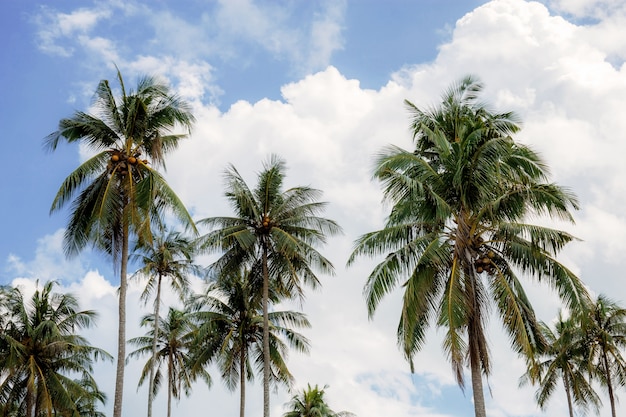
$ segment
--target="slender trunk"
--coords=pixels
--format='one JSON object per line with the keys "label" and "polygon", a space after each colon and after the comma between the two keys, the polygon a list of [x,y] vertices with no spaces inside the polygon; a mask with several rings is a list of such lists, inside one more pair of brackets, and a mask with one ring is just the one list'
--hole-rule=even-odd
{"label": "slender trunk", "polygon": [[611,377],[610,369],[606,352],[603,347],[602,355],[603,353],[603,364],[606,375],[607,384],[607,388],[611,406],[612,417],[616,417],[615,401]]}
{"label": "slender trunk", "polygon": [[477,344],[474,340],[472,327],[470,324],[469,330],[469,334],[470,364],[472,387],[475,412],[475,417],[486,417],[485,403],[484,398],[482,379],[482,374]]}
{"label": "slender trunk", "polygon": [[[468,297],[472,304],[468,316],[468,344],[471,376],[472,388],[475,412],[475,417],[486,417],[485,402],[484,397],[482,377],[481,344],[484,337],[481,322],[480,305],[477,298],[476,281],[480,279],[471,266],[465,268],[465,272],[469,281],[467,291],[469,291]],[[473,255],[465,245],[458,245],[460,251],[459,258],[465,258],[466,265],[471,265]],[[459,221],[459,234],[466,243],[470,238],[469,230],[466,223]]]}
{"label": "slender trunk", "polygon": [[172,394],[173,384],[173,357],[171,349],[170,348],[168,355],[168,390],[167,413],[167,417],[171,417]]}
{"label": "slender trunk", "polygon": [[129,246],[129,227],[128,220],[124,214],[123,222],[122,239],[122,247],[120,271],[120,284],[118,306],[118,344],[115,387],[113,417],[122,417],[122,411],[123,389],[124,379],[125,351],[126,335],[125,337],[126,313],[125,308],[126,302],[127,280],[127,269]]}
{"label": "slender trunk", "polygon": [[568,403],[569,417],[574,417],[573,411],[573,407],[570,388],[569,381],[566,374],[564,372],[563,377],[563,381],[566,393],[567,403]]}
{"label": "slender trunk", "polygon": [[262,296],[263,306],[263,357],[264,361],[263,368],[263,398],[264,402],[263,409],[263,417],[270,417],[269,409],[270,405],[269,387],[270,369],[269,335],[269,320],[268,316],[269,288],[269,277],[267,251],[266,243],[264,241],[262,259],[263,281],[263,292]]}
{"label": "slender trunk", "polygon": [[157,283],[157,290],[154,309],[154,326],[152,350],[152,359],[150,369],[148,403],[148,408],[147,417],[152,417],[152,407],[154,396],[153,392],[154,390],[154,372],[157,356],[157,345],[159,334],[159,315],[162,277],[159,273]]}
{"label": "slender trunk", "polygon": [[246,381],[245,368],[246,370],[245,363],[246,358],[245,349],[242,342],[242,347],[240,353],[240,408],[240,417],[245,417],[245,387]]}

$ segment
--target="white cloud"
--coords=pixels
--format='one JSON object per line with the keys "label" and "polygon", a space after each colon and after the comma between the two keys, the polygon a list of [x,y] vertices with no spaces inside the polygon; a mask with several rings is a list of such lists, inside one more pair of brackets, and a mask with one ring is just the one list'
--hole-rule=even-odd
{"label": "white cloud", "polygon": [[620,0],[548,0],[547,2],[557,11],[563,13],[570,14],[578,18],[592,18],[603,19],[608,17],[617,11],[624,10],[624,3]]}
{"label": "white cloud", "polygon": [[48,53],[67,57],[73,54],[74,48],[70,45],[64,45],[65,39],[83,35],[90,32],[97,24],[101,20],[110,17],[110,11],[106,9],[92,9],[82,8],[70,13],[63,13],[44,6],[34,20],[39,29],[38,33],[39,45],[40,49]]}
{"label": "white cloud", "polygon": [[346,2],[344,1],[331,1],[324,4],[326,13],[316,15],[311,26],[311,32],[310,36],[311,40],[310,53],[304,70],[311,71],[326,67],[331,60],[332,55],[335,51],[343,49],[343,39],[342,35],[343,29],[342,22],[346,7]]}
{"label": "white cloud", "polygon": [[64,254],[63,249],[63,236],[64,230],[60,229],[52,235],[48,235],[38,240],[38,245],[33,260],[22,260],[14,255],[10,255],[7,260],[7,271],[19,277],[39,279],[40,281],[57,280],[63,280],[70,281],[81,279],[85,272],[85,268],[80,258],[75,258],[67,259]]}
{"label": "white cloud", "polygon": [[220,28],[220,38],[224,39],[230,37],[232,42],[242,40],[252,45],[257,45],[271,53],[280,59],[286,58],[295,64],[300,71],[309,71],[322,69],[329,64],[332,54],[343,47],[342,30],[342,23],[345,10],[345,1],[335,2],[326,1],[316,4],[314,15],[305,17],[306,24],[297,23],[294,18],[295,8],[288,9],[267,3],[250,0],[237,0],[235,1],[220,1],[215,22]]}

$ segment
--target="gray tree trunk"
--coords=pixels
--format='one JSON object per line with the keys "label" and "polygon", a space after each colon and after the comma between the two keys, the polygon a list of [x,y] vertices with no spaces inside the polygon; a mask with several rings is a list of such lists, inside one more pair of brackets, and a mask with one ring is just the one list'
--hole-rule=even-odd
{"label": "gray tree trunk", "polygon": [[159,273],[157,284],[157,290],[155,302],[154,313],[154,329],[152,349],[152,358],[150,370],[149,383],[148,404],[148,408],[147,417],[152,417],[152,408],[154,396],[153,392],[154,390],[154,368],[156,363],[157,351],[157,345],[159,334],[159,312],[160,308],[161,286],[162,278]]}
{"label": "gray tree trunk", "polygon": [[126,317],[125,310],[127,286],[127,269],[129,246],[129,227],[128,220],[124,217],[123,221],[121,262],[120,269],[120,284],[118,306],[118,342],[115,389],[113,413],[113,417],[122,417],[123,386],[124,382],[125,350],[126,338],[125,333]]}
{"label": "gray tree trunk", "polygon": [[246,359],[245,350],[242,343],[242,348],[240,354],[240,417],[245,417],[245,386],[246,382],[245,373],[245,361]]}
{"label": "gray tree trunk", "polygon": [[263,417],[270,417],[270,402],[269,389],[270,367],[269,336],[268,300],[269,298],[269,274],[267,262],[268,262],[266,244],[264,243],[262,264],[263,272],[263,292],[262,296],[263,306],[263,356],[264,360],[263,369],[263,398],[264,402],[263,409]]}

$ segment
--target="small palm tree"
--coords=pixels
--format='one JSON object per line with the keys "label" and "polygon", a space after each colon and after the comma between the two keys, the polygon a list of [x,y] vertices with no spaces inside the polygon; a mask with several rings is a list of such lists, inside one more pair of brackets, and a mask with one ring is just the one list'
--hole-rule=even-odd
{"label": "small palm tree", "polygon": [[118,323],[118,345],[113,417],[121,417],[123,392],[126,333],[126,301],[129,242],[131,235],[142,241],[151,241],[151,223],[159,220],[163,210],[168,209],[185,225],[196,229],[191,218],[183,204],[152,165],[165,168],[165,155],[176,147],[185,134],[172,134],[171,130],[179,126],[189,131],[194,120],[188,105],[170,92],[169,88],[152,77],[144,77],[139,80],[135,91],[127,90],[119,70],[117,74],[121,96],[116,99],[108,80],[102,80],[97,87],[94,105],[95,115],[78,111],[71,117],[60,120],[58,130],[47,137],[45,143],[50,150],[55,150],[61,140],[83,144],[97,153],[83,163],[64,180],[52,203],[51,212],[58,211],[72,201],[70,219],[64,235],[64,248],[67,255],[75,255],[91,244],[111,255],[120,276]]}
{"label": "small palm tree", "polygon": [[451,362],[458,384],[464,388],[464,367],[469,365],[476,417],[486,417],[482,376],[489,376],[491,368],[485,326],[491,305],[495,305],[497,314],[510,337],[514,350],[530,358],[544,342],[530,301],[517,274],[532,275],[556,289],[569,308],[582,308],[588,297],[582,282],[568,269],[554,258],[557,252],[575,238],[566,232],[526,223],[528,216],[545,214],[573,222],[569,209],[578,207],[576,198],[570,191],[548,181],[547,166],[535,152],[512,139],[511,135],[520,130],[514,113],[494,113],[477,100],[483,85],[472,77],[467,77],[446,92],[440,106],[424,111],[407,102],[414,116],[412,125],[416,149],[409,151],[390,145],[378,156],[373,176],[382,183],[385,200],[392,205],[384,229],[362,235],[357,241],[347,264],[352,265],[358,256],[387,256],[371,271],[364,289],[369,316],[373,315],[382,298],[400,284],[405,289],[398,333],[398,342],[413,370],[413,358],[426,342],[426,330],[432,322],[445,329],[443,348]]}
{"label": "small palm tree", "polygon": [[326,386],[321,389],[316,385],[313,388],[309,383],[306,389],[294,396],[286,406],[291,410],[282,415],[285,417],[348,417],[353,416],[353,414],[345,411],[339,412],[332,411],[326,402],[324,397]]}
{"label": "small palm tree", "polygon": [[197,223],[213,229],[198,240],[199,248],[210,253],[222,252],[221,257],[211,266],[217,275],[244,267],[260,269],[262,280],[264,331],[263,341],[264,369],[263,376],[264,398],[264,417],[269,417],[270,348],[268,303],[269,299],[270,279],[274,281],[275,288],[286,294],[303,295],[302,284],[307,284],[314,288],[320,283],[313,269],[332,274],[335,268],[315,247],[326,242],[326,237],[341,233],[341,228],[333,221],[318,216],[324,209],[327,203],[319,202],[321,191],[308,187],[296,187],[284,190],[285,161],[272,155],[258,176],[258,184],[252,191],[232,164],[226,171],[226,196],[235,212],[235,217],[217,217],[205,218]]}
{"label": "small palm tree", "polygon": [[612,416],[616,417],[616,384],[622,386],[626,383],[626,362],[622,354],[626,346],[626,311],[618,303],[601,294],[587,309],[581,311],[582,328],[585,333],[587,343],[589,347],[589,355],[587,359],[592,376],[598,379],[607,392],[610,400]]}
{"label": "small palm tree", "polygon": [[[95,410],[95,402],[105,402],[91,375],[93,362],[101,358],[112,359],[108,353],[91,345],[75,332],[92,326],[97,314],[90,310],[79,310],[77,299],[72,294],[53,293],[54,281],[44,283],[43,288],[35,291],[29,303],[25,302],[20,288],[2,288],[0,311],[4,324],[0,334],[0,402],[4,405],[3,415],[10,415],[14,412],[27,417],[63,415],[75,415],[85,404]],[[69,377],[73,374],[82,376],[78,381]]]}
{"label": "small palm tree", "polygon": [[559,381],[561,381],[565,390],[570,417],[574,417],[574,405],[584,412],[591,407],[597,413],[601,404],[601,400],[593,388],[588,377],[588,371],[585,360],[588,354],[589,348],[579,320],[575,317],[564,318],[561,312],[559,313],[554,332],[545,323],[541,323],[541,331],[547,343],[546,347],[541,351],[537,353],[537,357],[528,361],[528,371],[522,378],[520,385],[530,383],[539,385],[536,395],[536,400],[541,409],[545,409],[548,401],[554,393]]}
{"label": "small palm tree", "polygon": [[[145,302],[155,290],[154,309],[154,317],[160,317],[162,281],[167,279],[170,286],[183,300],[189,292],[189,274],[199,273],[200,267],[193,263],[194,247],[190,239],[177,232],[162,233],[155,236],[150,245],[144,242],[138,245],[135,253],[131,256],[131,260],[138,262],[143,266],[130,278],[142,278],[146,280],[146,285],[141,297]],[[150,370],[148,398],[148,417],[152,417],[154,370]],[[152,363],[156,364],[157,348],[157,342],[159,338],[159,329],[157,321],[154,321],[154,332],[152,353],[153,359]]]}
{"label": "small palm tree", "polygon": [[[262,294],[260,290],[263,280],[253,279],[250,271],[234,273],[220,277],[212,284],[208,286],[206,293],[195,298],[196,319],[199,325],[196,350],[197,362],[194,367],[203,366],[215,357],[227,387],[232,390],[240,386],[240,417],[245,416],[245,383],[254,379],[253,362],[257,371],[262,372],[264,363],[263,356],[263,329]],[[268,314],[269,323],[270,369],[271,381],[284,384],[291,388],[293,378],[286,365],[288,346],[300,352],[309,353],[309,341],[291,328],[309,328],[310,324],[304,314],[291,311],[273,311]],[[275,294],[270,290],[270,297]]]}
{"label": "small palm tree", "polygon": [[[171,416],[172,398],[179,399],[183,392],[188,396],[191,392],[192,384],[197,377],[201,377],[210,387],[211,381],[210,375],[203,368],[191,373],[192,366],[191,355],[196,329],[187,311],[170,308],[166,318],[158,320],[158,327],[157,354],[155,358],[152,354],[155,336],[154,326],[155,316],[151,314],[143,317],[140,325],[151,328],[147,335],[131,339],[127,342],[139,348],[129,354],[129,358],[137,358],[149,354],[149,358],[143,368],[139,383],[140,387],[152,374],[152,369],[156,370],[150,385],[153,390],[152,396],[157,394],[163,378],[167,378],[167,417]],[[166,369],[165,377],[161,369],[164,365]]]}

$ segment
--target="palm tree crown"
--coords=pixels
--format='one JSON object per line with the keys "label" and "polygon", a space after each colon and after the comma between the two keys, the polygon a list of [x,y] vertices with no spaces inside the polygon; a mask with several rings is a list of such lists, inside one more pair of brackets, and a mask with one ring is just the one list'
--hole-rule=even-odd
{"label": "palm tree crown", "polygon": [[582,306],[587,296],[583,285],[575,275],[555,259],[555,254],[574,237],[565,232],[523,222],[532,214],[544,214],[571,221],[570,208],[577,208],[576,198],[570,191],[547,181],[547,165],[528,147],[514,142],[510,135],[520,130],[514,113],[493,113],[477,100],[483,84],[468,76],[445,93],[441,105],[425,111],[407,102],[414,115],[412,125],[416,146],[412,152],[393,146],[386,147],[377,159],[374,177],[382,182],[384,197],[392,207],[384,229],[366,234],[357,240],[348,265],[361,255],[387,255],[370,274],[364,289],[369,315],[373,314],[381,299],[401,282],[405,291],[398,333],[398,341],[412,367],[414,356],[425,343],[426,330],[432,320],[445,329],[444,350],[449,357],[459,385],[464,385],[463,367],[469,364],[477,416],[485,416],[481,374],[489,375],[490,363],[484,325],[492,301],[516,351],[530,356],[543,339],[531,305],[516,274],[534,274],[539,280],[548,282],[570,307]]}
{"label": "palm tree crown", "polygon": [[301,393],[293,396],[291,400],[287,405],[291,410],[282,415],[285,417],[349,417],[354,415],[346,411],[338,412],[331,410],[324,397],[326,386],[321,389],[316,385],[313,388],[309,383],[306,390],[305,388]]}

